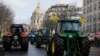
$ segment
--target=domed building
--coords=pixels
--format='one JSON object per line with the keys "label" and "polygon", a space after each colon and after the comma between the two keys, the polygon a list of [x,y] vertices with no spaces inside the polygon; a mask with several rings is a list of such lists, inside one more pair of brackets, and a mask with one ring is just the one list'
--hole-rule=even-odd
{"label": "domed building", "polygon": [[31,21],[31,30],[37,30],[43,28],[43,20],[44,14],[40,7],[40,3],[38,3],[36,7],[36,8],[32,14]]}

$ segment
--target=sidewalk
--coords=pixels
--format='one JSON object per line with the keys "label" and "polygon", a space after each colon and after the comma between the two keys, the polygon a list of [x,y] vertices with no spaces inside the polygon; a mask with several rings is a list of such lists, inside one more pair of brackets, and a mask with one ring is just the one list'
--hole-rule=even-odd
{"label": "sidewalk", "polygon": [[99,51],[100,53],[100,48],[95,47],[91,47],[90,51],[98,52]]}

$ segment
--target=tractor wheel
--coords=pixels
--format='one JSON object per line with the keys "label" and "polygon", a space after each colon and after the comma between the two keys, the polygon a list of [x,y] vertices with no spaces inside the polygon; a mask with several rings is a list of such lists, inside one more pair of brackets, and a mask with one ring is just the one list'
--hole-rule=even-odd
{"label": "tractor wheel", "polygon": [[36,48],[40,48],[41,46],[41,37],[36,37]]}
{"label": "tractor wheel", "polygon": [[82,56],[88,56],[90,51],[90,43],[88,39],[83,39],[82,41],[81,52]]}
{"label": "tractor wheel", "polygon": [[7,43],[4,43],[3,46],[5,51],[10,51],[11,49],[11,45]]}
{"label": "tractor wheel", "polygon": [[54,37],[56,38],[53,38],[50,45],[50,48],[49,53],[50,51],[49,56],[63,56],[64,54],[64,43],[63,39],[62,39],[57,36]]}
{"label": "tractor wheel", "polygon": [[22,51],[28,51],[28,43],[22,43],[21,46]]}
{"label": "tractor wheel", "polygon": [[49,46],[51,45],[47,44],[46,45],[46,51],[48,55],[52,54],[50,52],[50,47]]}
{"label": "tractor wheel", "polygon": [[4,50],[8,51],[11,50],[11,45],[10,40],[9,42],[7,37],[4,37],[3,40],[3,44]]}
{"label": "tractor wheel", "polygon": [[31,44],[34,44],[34,41],[30,41]]}
{"label": "tractor wheel", "polygon": [[22,38],[20,44],[21,42],[20,46],[21,44],[21,50],[24,51],[28,51],[29,43],[29,38],[27,36],[26,38]]}

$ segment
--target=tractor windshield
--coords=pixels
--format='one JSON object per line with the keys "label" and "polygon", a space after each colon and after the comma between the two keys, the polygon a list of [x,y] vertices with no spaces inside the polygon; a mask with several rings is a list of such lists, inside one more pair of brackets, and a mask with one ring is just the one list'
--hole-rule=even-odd
{"label": "tractor windshield", "polygon": [[72,22],[74,23],[70,22],[72,23],[68,22],[64,22],[66,23],[62,23],[61,30],[64,31],[79,31],[79,23],[76,23]]}

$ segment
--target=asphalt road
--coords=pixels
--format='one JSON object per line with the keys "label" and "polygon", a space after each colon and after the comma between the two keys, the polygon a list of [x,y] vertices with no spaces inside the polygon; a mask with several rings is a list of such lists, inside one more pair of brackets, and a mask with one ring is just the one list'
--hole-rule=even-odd
{"label": "asphalt road", "polygon": [[[39,49],[38,49],[33,45],[29,45],[29,49],[28,52],[22,52],[19,48],[15,49],[15,48],[10,51],[6,51],[5,54],[5,56],[47,56],[45,51],[45,47],[43,47]],[[91,50],[89,51],[91,51],[89,56],[100,56],[100,49],[98,48],[91,48]]]}
{"label": "asphalt road", "polygon": [[28,52],[21,51],[20,48],[14,48],[10,51],[6,51],[5,54],[5,56],[47,56],[45,50],[45,48],[44,47],[37,49],[39,48],[37,48],[33,45],[29,45],[29,49]]}

